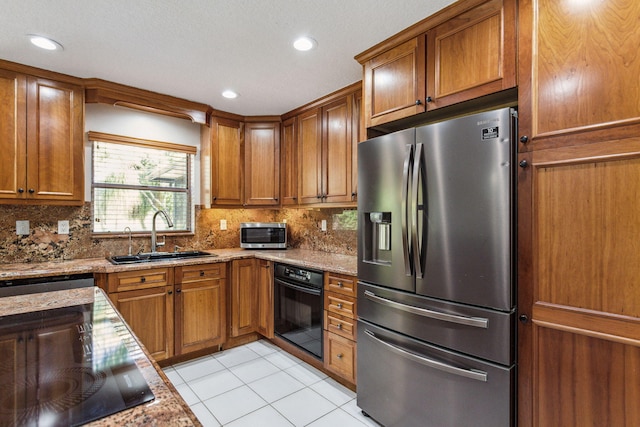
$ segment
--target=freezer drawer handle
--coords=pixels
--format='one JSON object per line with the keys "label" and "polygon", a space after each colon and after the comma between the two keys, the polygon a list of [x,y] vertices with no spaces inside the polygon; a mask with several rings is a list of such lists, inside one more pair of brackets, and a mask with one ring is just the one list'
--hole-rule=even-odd
{"label": "freezer drawer handle", "polygon": [[365,333],[376,342],[385,346],[392,351],[404,357],[429,367],[448,373],[483,382],[487,382],[487,373],[483,371],[465,369],[450,365],[418,355],[389,343],[375,336],[375,334],[365,328]]}
{"label": "freezer drawer handle", "polygon": [[439,320],[454,323],[486,329],[488,326],[488,319],[484,318],[455,315],[417,307],[400,303],[389,299],[377,296],[373,292],[366,290],[364,294],[366,298],[378,303],[394,308],[414,314]]}

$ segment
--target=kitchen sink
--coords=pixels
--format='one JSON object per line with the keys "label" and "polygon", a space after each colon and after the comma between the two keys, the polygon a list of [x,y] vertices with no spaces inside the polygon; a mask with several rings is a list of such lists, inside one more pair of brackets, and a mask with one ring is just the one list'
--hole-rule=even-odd
{"label": "kitchen sink", "polygon": [[179,252],[165,252],[143,253],[135,255],[119,255],[107,257],[107,260],[116,265],[153,262],[158,261],[185,259],[204,257],[216,257],[217,255],[202,251],[181,251]]}

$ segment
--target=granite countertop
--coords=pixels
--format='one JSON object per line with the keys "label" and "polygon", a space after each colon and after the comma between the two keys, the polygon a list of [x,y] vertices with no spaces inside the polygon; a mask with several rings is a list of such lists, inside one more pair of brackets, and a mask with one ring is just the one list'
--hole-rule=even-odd
{"label": "granite countertop", "polygon": [[[125,410],[90,423],[88,425],[97,427],[116,426],[166,425],[177,426],[197,426],[201,425],[182,398],[158,366],[154,363],[135,337],[130,331],[110,302],[102,305],[105,309],[99,314],[106,316],[118,331],[119,335],[155,397],[152,401]],[[67,290],[36,294],[0,298],[0,317],[15,314],[45,310],[62,307],[72,306],[99,301],[110,301],[100,288],[94,287]]]}
{"label": "granite countertop", "polygon": [[236,249],[219,249],[206,251],[217,256],[211,257],[161,261],[133,264],[114,265],[104,258],[79,259],[38,263],[22,263],[4,264],[0,269],[0,280],[9,280],[71,274],[94,273],[109,273],[134,270],[143,270],[161,267],[168,267],[216,262],[227,262],[235,259],[250,258],[254,257],[276,262],[281,262],[319,270],[355,276],[357,275],[357,257],[303,249],[275,250],[247,250],[238,248]]}

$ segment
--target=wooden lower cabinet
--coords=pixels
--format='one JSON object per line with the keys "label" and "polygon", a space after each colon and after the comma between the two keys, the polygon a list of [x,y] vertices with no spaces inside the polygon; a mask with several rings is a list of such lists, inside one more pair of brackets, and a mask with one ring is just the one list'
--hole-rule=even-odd
{"label": "wooden lower cabinet", "polygon": [[175,354],[179,355],[222,344],[226,338],[226,300],[225,296],[226,278],[226,265],[222,263],[179,267],[175,267]]}
{"label": "wooden lower cabinet", "polygon": [[212,347],[223,343],[226,337],[226,263],[213,263],[179,267],[157,268],[96,275],[96,284],[104,289],[120,314],[154,359],[159,361],[205,348]]}
{"label": "wooden lower cabinet", "polygon": [[258,293],[256,289],[256,275],[255,266],[256,260],[252,258],[232,261],[231,266],[230,327],[230,337],[236,337],[255,332],[257,323],[256,315],[258,300]]}
{"label": "wooden lower cabinet", "polygon": [[173,284],[145,289],[120,292],[109,295],[118,311],[155,360],[162,360],[174,356],[173,345],[174,321]]}
{"label": "wooden lower cabinet", "polygon": [[324,368],[350,383],[356,385],[356,340],[357,332],[356,309],[357,281],[355,277],[333,273],[325,272],[324,279],[324,337],[323,341],[324,351]]}
{"label": "wooden lower cabinet", "polygon": [[273,263],[269,261],[259,259],[256,260],[258,293],[257,320],[257,332],[268,338],[274,338],[274,294],[273,271]]}

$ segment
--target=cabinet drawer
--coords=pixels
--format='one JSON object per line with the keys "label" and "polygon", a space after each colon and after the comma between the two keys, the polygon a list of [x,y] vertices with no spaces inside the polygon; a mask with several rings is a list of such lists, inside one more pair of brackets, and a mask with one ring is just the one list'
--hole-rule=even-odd
{"label": "cabinet drawer", "polygon": [[325,309],[331,312],[353,319],[355,319],[356,313],[356,299],[354,298],[330,292],[326,292],[325,295],[325,302],[324,300]]}
{"label": "cabinet drawer", "polygon": [[356,382],[356,346],[354,342],[333,333],[325,332],[324,347],[325,350],[324,361],[325,368],[354,383]]}
{"label": "cabinet drawer", "polygon": [[132,290],[152,288],[160,286],[172,285],[173,268],[155,268],[157,269],[139,270],[122,272],[109,274],[108,279],[108,292],[119,292]]}
{"label": "cabinet drawer", "polygon": [[213,264],[205,264],[175,267],[175,275],[176,283],[185,283],[204,280],[222,278],[226,278],[226,263],[217,263]]}
{"label": "cabinet drawer", "polygon": [[357,336],[356,321],[353,319],[336,314],[325,310],[324,312],[325,316],[325,329],[329,332],[339,335],[351,340],[355,341]]}
{"label": "cabinet drawer", "polygon": [[353,297],[355,298],[357,294],[356,285],[357,281],[356,277],[326,272],[324,278],[324,290],[338,293]]}

